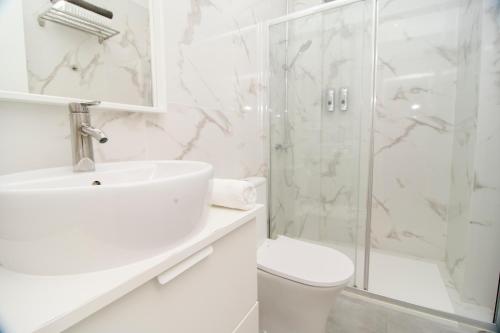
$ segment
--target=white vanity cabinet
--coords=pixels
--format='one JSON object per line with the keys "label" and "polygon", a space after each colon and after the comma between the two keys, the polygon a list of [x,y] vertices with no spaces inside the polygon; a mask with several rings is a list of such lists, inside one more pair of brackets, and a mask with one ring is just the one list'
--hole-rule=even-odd
{"label": "white vanity cabinet", "polygon": [[140,333],[258,333],[257,283],[255,237],[255,219],[244,224],[199,252],[181,262],[159,276],[164,277],[167,282],[162,285],[156,277],[64,331],[68,333]]}

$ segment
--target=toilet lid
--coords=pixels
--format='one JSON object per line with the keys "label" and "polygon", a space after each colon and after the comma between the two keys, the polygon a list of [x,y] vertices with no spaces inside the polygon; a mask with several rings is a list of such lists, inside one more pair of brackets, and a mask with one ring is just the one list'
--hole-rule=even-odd
{"label": "toilet lid", "polygon": [[334,249],[298,240],[292,239],[284,236],[280,236],[275,240],[268,239],[259,247],[257,258],[258,268],[272,274],[307,285],[319,287],[332,287],[346,284],[350,279],[354,272],[354,266],[351,260],[344,254]]}

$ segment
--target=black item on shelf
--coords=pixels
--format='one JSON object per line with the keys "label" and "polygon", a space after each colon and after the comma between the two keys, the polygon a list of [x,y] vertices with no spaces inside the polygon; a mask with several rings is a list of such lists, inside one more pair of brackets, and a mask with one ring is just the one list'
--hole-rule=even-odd
{"label": "black item on shelf", "polygon": [[[100,15],[108,18],[111,19],[113,18],[113,12],[101,7],[95,5],[83,0],[64,0],[66,1],[73,4],[85,9],[93,12]],[[51,0],[52,3],[54,3],[61,0]]]}

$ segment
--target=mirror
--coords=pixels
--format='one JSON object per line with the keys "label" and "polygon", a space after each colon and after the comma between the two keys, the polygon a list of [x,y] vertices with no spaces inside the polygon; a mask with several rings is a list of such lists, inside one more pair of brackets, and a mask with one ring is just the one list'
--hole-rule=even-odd
{"label": "mirror", "polygon": [[[0,60],[0,90],[14,92],[63,97],[151,107],[154,106],[152,68],[150,0],[0,0],[0,41],[1,45]],[[93,10],[97,10],[108,17],[97,14]]]}

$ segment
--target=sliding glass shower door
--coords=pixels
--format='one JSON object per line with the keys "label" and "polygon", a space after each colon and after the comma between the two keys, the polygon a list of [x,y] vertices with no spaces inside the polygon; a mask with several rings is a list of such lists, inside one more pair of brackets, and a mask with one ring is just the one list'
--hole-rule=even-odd
{"label": "sliding glass shower door", "polygon": [[269,59],[268,70],[270,133],[270,215],[271,238],[283,235],[318,243],[341,250],[356,263],[354,286],[419,309],[453,318],[492,323],[500,275],[500,112],[499,72],[500,67],[500,8],[497,0],[335,0],[271,21],[268,30]]}
{"label": "sliding glass shower door", "polygon": [[361,166],[367,163],[361,156],[368,156],[361,151],[361,140],[368,140],[371,91],[372,59],[371,32],[372,26],[370,6],[364,1],[352,1],[347,4],[310,12],[291,19],[278,20],[269,24],[269,96],[271,185],[270,216],[271,236],[283,235],[303,239],[337,248],[346,254],[356,263],[357,277],[353,283],[359,286],[363,283],[365,216],[367,177],[360,178]]}

